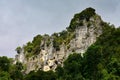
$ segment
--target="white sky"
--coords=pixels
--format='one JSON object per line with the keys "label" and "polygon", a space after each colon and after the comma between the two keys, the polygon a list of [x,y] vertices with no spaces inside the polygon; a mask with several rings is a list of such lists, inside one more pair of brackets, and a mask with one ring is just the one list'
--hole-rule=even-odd
{"label": "white sky", "polygon": [[109,22],[117,27],[120,26],[120,0],[0,0],[0,56],[3,56],[14,57],[16,53],[15,50],[15,49],[17,46],[21,46],[27,42],[32,40],[33,37],[38,34],[46,34],[44,33],[50,34],[64,30],[67,26],[69,26],[70,21],[74,15],[76,13],[80,12],[86,8],[88,7],[92,7],[95,8],[97,13],[101,16],[103,20]]}

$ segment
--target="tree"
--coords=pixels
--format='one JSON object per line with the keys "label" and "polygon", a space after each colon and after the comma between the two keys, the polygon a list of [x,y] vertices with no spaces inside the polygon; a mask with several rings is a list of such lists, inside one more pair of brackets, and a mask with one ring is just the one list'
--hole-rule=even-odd
{"label": "tree", "polygon": [[[68,80],[80,80],[78,79],[83,80],[84,78],[82,74],[83,70],[82,72],[83,67],[82,69],[82,63],[83,57],[82,59],[81,54],[74,53],[70,55],[69,56],[67,59],[68,60],[65,60],[64,64],[63,69],[59,67],[57,69],[57,74],[59,72],[60,75],[60,71],[61,70],[63,71],[63,75],[61,72],[61,76],[63,80],[65,79]],[[79,76],[79,77],[78,78],[78,76]],[[60,69],[60,70],[59,70],[59,69]]]}
{"label": "tree", "polygon": [[17,51],[18,54],[20,54],[22,50],[23,49],[19,46],[14,50]]}
{"label": "tree", "polygon": [[4,71],[0,71],[0,80],[13,80],[10,78],[10,74],[9,73]]}
{"label": "tree", "polygon": [[28,74],[26,76],[24,80],[56,80],[56,76],[54,72],[52,71],[45,72],[40,70],[39,70],[36,72],[32,71]]}
{"label": "tree", "polygon": [[14,80],[23,80],[23,73],[21,72],[23,68],[22,63],[18,62],[14,65],[13,64],[14,68],[13,66],[14,69],[10,72],[10,77]]}
{"label": "tree", "polygon": [[0,57],[0,70],[5,71],[9,71],[10,63],[9,59],[7,57],[3,56],[4,57]]}

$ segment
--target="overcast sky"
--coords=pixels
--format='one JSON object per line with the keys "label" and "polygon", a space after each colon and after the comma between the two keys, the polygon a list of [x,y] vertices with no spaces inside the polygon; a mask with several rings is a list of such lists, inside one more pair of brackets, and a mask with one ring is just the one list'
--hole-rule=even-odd
{"label": "overcast sky", "polygon": [[3,56],[14,57],[16,53],[15,50],[15,49],[17,46],[21,46],[27,42],[32,40],[33,37],[38,34],[43,34],[48,33],[46,34],[51,34],[55,32],[59,32],[63,30],[68,26],[69,26],[70,21],[74,14],[79,12],[83,10],[88,7],[92,7],[95,8],[97,13],[101,16],[103,20],[111,23],[118,27],[119,25],[120,27],[120,0],[0,0],[0,56]]}

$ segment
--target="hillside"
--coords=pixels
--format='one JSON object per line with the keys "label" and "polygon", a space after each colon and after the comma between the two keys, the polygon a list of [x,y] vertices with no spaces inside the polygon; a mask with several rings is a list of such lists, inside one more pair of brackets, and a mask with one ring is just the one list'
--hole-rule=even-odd
{"label": "hillside", "polygon": [[101,33],[102,35],[102,25],[101,25],[103,21],[101,20],[100,16],[96,14],[94,9],[90,8],[88,8],[79,13],[74,15],[74,17],[71,21],[69,27],[66,28],[66,30],[62,30],[64,31],[58,33],[54,33],[50,36],[46,34],[44,35],[38,35],[34,37],[32,42],[29,42],[21,48],[19,47],[16,49],[18,53],[18,54],[16,57],[16,61],[18,61],[24,64],[26,68],[25,70],[27,74],[28,73],[33,70],[37,70],[40,69],[46,71],[51,70],[55,70],[58,64],[61,65],[62,65],[64,60],[71,54],[75,52],[80,54],[83,55],[83,54],[87,49],[90,45],[94,43]]}
{"label": "hillside", "polygon": [[53,33],[51,36],[46,34],[44,35],[38,35],[34,37],[32,41],[25,44],[24,46],[20,47],[20,46],[16,48],[17,53],[15,60],[9,59],[6,57],[0,57],[0,80],[120,80],[120,27],[116,28],[115,27],[114,25],[110,25],[110,24],[103,21],[100,16],[96,13],[95,14],[95,9],[91,8],[86,8],[86,9],[79,13],[75,14],[69,25],[66,29],[62,31],[57,33]]}

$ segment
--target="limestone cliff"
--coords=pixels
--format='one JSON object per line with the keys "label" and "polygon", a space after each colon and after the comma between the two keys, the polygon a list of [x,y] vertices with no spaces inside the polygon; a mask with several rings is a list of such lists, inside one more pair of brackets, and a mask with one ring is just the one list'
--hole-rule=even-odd
{"label": "limestone cliff", "polygon": [[[16,57],[16,61],[18,61],[22,62],[25,67],[25,72],[28,73],[33,70],[36,70],[41,69],[45,71],[51,70],[55,70],[58,64],[62,65],[63,61],[71,54],[74,52],[79,53],[83,56],[83,54],[87,49],[90,45],[94,43],[101,33],[102,35],[102,28],[101,23],[103,22],[100,17],[100,16],[95,13],[95,14],[89,17],[89,16],[85,18],[82,18],[81,15],[76,14],[72,20],[69,27],[67,28],[65,32],[69,33],[68,34],[65,38],[61,39],[62,40],[59,45],[59,48],[57,49],[54,44],[55,44],[54,41],[55,39],[53,35],[49,36],[43,36],[43,37],[40,44],[39,45],[40,50],[38,54],[27,57],[28,53],[29,55],[30,53],[25,51],[24,46],[18,55]],[[57,38],[59,38],[61,34],[59,33],[57,33]],[[71,30],[68,28],[72,27]],[[85,14],[83,15],[88,15],[86,14]],[[80,12],[79,14],[81,14]],[[73,24],[74,22],[74,26]],[[71,31],[72,30],[74,31]],[[71,36],[73,37],[70,37]]]}

